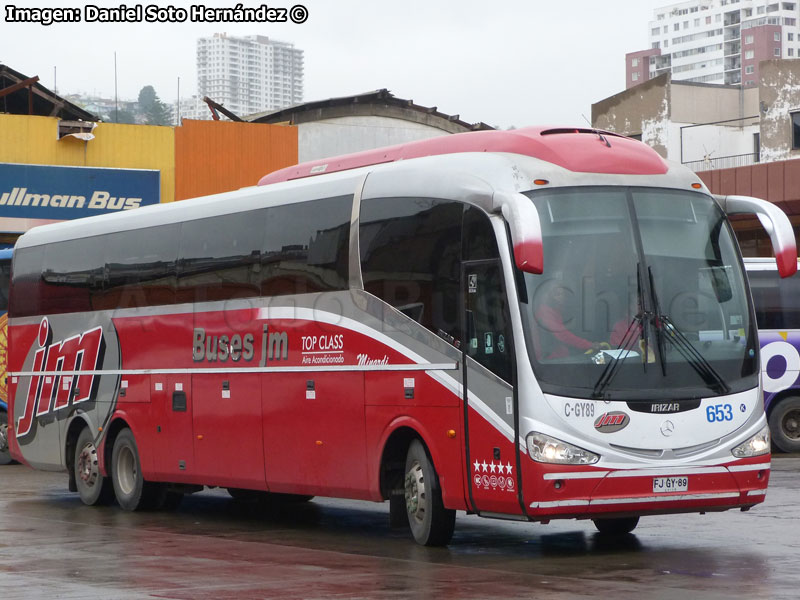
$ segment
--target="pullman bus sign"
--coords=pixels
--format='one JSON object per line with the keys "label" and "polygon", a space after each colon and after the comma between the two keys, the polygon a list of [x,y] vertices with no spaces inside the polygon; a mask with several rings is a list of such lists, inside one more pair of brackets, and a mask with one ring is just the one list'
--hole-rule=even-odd
{"label": "pullman bus sign", "polygon": [[156,170],[121,169],[11,164],[1,163],[0,168],[0,211],[3,217],[27,219],[66,220],[131,209],[150,204],[158,204],[160,200],[160,172]]}

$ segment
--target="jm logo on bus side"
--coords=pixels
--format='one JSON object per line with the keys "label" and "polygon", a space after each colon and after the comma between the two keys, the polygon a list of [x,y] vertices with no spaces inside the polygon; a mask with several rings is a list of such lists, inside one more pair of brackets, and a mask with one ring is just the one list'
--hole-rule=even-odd
{"label": "jm logo on bus side", "polygon": [[[31,369],[35,374],[31,376],[24,404],[24,414],[17,420],[16,433],[17,438],[22,438],[28,435],[36,418],[45,416],[94,399],[96,395],[98,378],[95,371],[103,365],[104,349],[103,331],[101,327],[96,327],[60,341],[52,341],[53,333],[48,318],[44,317],[40,323],[37,338],[38,348],[33,347],[33,363]],[[60,375],[65,371],[69,375]]]}
{"label": "jm logo on bus side", "polygon": [[601,433],[613,433],[619,431],[627,426],[630,421],[629,417],[626,413],[618,411],[611,411],[613,412],[604,413],[594,421],[594,428]]}

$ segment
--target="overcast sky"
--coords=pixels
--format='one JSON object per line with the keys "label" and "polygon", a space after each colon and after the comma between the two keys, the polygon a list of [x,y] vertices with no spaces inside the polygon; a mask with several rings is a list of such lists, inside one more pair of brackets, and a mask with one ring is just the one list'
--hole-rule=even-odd
{"label": "overcast sky", "polygon": [[[0,62],[26,75],[38,75],[42,84],[63,94],[78,92],[114,96],[114,52],[116,56],[118,97],[135,100],[141,87],[152,84],[163,101],[175,102],[179,79],[182,98],[196,92],[196,38],[222,32],[234,35],[261,35],[293,43],[305,52],[305,101],[311,101],[387,88],[396,96],[455,115],[469,122],[482,122],[501,127],[547,124],[583,125],[590,116],[591,104],[625,89],[624,54],[647,47],[648,21],[652,20],[653,8],[671,3],[653,0],[401,0],[277,0],[268,6],[288,8],[301,2],[309,11],[304,24],[282,23],[86,23],[42,25],[6,22],[8,4],[28,8],[54,6],[84,9],[70,0],[54,3],[14,0],[4,3],[0,23]],[[148,0],[144,5],[185,7],[198,3],[206,7],[235,6],[236,2]],[[122,2],[95,1],[96,6],[119,6]],[[261,2],[243,0],[243,6],[259,6]]]}

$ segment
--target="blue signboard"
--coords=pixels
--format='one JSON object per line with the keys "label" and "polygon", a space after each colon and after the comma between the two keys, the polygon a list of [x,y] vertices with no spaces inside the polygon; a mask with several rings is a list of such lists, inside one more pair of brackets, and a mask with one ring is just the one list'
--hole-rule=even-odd
{"label": "blue signboard", "polygon": [[160,202],[160,170],[151,170],[50,166],[0,163],[0,217],[31,219],[65,220],[131,209]]}

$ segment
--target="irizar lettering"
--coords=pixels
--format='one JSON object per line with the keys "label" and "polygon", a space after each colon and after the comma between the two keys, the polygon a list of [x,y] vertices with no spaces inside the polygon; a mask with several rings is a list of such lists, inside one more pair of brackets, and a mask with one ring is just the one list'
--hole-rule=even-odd
{"label": "irizar lettering", "polygon": [[676,402],[677,403],[651,403],[651,413],[667,413],[676,412],[680,411],[680,404]]}
{"label": "irizar lettering", "polygon": [[102,190],[94,191],[88,202],[85,196],[59,193],[49,194],[28,192],[28,188],[13,187],[11,191],[0,194],[0,206],[24,206],[57,208],[80,209],[87,208],[93,210],[127,210],[140,207],[143,198],[137,197],[114,197],[108,191]]}

